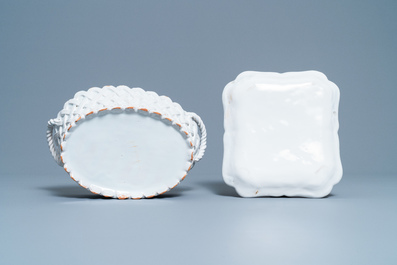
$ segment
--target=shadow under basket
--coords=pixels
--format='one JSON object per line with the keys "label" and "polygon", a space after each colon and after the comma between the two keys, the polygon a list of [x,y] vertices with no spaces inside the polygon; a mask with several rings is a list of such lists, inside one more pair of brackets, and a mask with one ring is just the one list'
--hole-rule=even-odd
{"label": "shadow under basket", "polygon": [[165,96],[158,96],[155,92],[145,91],[139,88],[131,88],[124,86],[107,86],[102,88],[92,88],[87,91],[80,91],[70,100],[66,102],[63,109],[58,114],[57,118],[48,121],[47,138],[51,153],[58,164],[81,186],[96,194],[121,199],[130,198],[134,199],[149,198],[165,193],[175,187],[185,178],[196,162],[203,157],[206,146],[206,129],[200,117],[194,113],[184,111],[181,106]]}

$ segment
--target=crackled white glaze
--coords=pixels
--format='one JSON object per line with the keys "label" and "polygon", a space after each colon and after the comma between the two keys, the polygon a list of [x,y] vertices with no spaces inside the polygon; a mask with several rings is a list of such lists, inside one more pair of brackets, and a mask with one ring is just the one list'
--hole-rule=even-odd
{"label": "crackled white glaze", "polygon": [[303,72],[276,73],[268,72],[243,72],[236,79],[225,87],[223,94],[225,138],[224,140],[223,178],[228,185],[235,187],[237,192],[243,197],[266,196],[290,196],[323,197],[329,194],[334,186],[342,178],[342,169],[339,152],[338,121],[339,90],[337,86],[328,80],[324,74],[316,71],[307,71]]}
{"label": "crackled white glaze", "polygon": [[121,199],[151,197],[161,194],[173,188],[186,177],[187,172],[192,168],[195,162],[200,160],[206,147],[206,136],[205,127],[200,118],[197,114],[184,111],[179,104],[172,102],[168,97],[160,96],[153,92],[147,92],[139,88],[135,88],[107,86],[103,88],[94,88],[76,93],[75,97],[67,102],[56,119],[49,121],[47,137],[54,159],[69,173],[71,178],[90,191],[102,195]]}

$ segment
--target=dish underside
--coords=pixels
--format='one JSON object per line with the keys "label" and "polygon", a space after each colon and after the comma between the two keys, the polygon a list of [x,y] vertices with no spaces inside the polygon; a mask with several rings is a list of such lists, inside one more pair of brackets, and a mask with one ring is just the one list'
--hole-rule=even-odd
{"label": "dish underside", "polygon": [[240,75],[235,81],[226,86],[223,96],[223,102],[225,110],[225,121],[223,175],[225,182],[229,185],[235,187],[237,192],[243,197],[276,196],[324,197],[330,193],[333,187],[342,178],[342,169],[339,152],[338,124],[338,114],[339,92],[337,86],[329,81],[323,74],[312,71],[307,72],[279,74],[271,73],[246,72]]}
{"label": "dish underside", "polygon": [[130,112],[114,113],[110,112],[106,114],[88,116],[77,126],[73,127],[63,143],[62,157],[65,169],[75,181],[92,192],[111,197],[122,198],[135,198],[152,197],[165,192],[176,186],[186,175],[192,164],[191,158],[192,150],[185,138],[178,129],[166,120],[154,118],[148,115],[144,115],[137,112]]}

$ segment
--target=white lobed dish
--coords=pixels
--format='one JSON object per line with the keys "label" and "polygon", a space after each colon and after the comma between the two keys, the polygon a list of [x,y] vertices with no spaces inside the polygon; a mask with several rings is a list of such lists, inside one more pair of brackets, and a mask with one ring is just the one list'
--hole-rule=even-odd
{"label": "white lobed dish", "polygon": [[339,89],[334,83],[330,82],[324,74],[316,71],[292,72],[282,73],[246,71],[242,73],[233,81],[227,84],[223,92],[224,120],[224,143],[223,176],[225,182],[229,185],[234,187],[239,195],[244,197],[275,196],[323,197],[328,195],[335,184],[339,182],[342,176],[342,167],[340,157],[338,132],[339,124],[338,119]]}
{"label": "white lobed dish", "polygon": [[206,147],[206,129],[198,114],[184,111],[181,106],[165,96],[160,96],[151,91],[147,92],[140,88],[130,88],[126,86],[106,86],[102,88],[93,87],[87,91],[81,91],[75,94],[74,98],[66,102],[63,109],[59,112],[57,118],[48,122],[47,138],[53,157],[78,184],[96,194],[121,199],[133,198],[131,199],[150,198],[165,193],[176,186],[184,179],[195,163],[201,159]]}

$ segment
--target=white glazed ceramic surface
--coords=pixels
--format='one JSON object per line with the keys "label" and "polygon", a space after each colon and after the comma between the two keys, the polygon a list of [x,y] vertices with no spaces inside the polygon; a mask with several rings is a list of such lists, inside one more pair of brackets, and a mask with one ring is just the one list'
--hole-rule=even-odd
{"label": "white glazed ceramic surface", "polygon": [[239,194],[244,197],[267,196],[290,196],[323,197],[329,194],[335,184],[339,182],[342,176],[342,169],[339,150],[338,121],[339,90],[337,86],[328,80],[324,74],[314,71],[279,73],[250,71],[241,73],[236,79],[225,87],[223,94],[225,138],[224,140],[223,178],[227,184],[234,187]]}
{"label": "white glazed ceramic surface", "polygon": [[154,92],[147,92],[139,88],[130,88],[126,86],[107,86],[103,88],[92,88],[87,91],[80,91],[70,100],[66,102],[56,119],[50,120],[48,124],[47,137],[51,151],[55,159],[78,184],[94,193],[121,199],[131,198],[135,199],[152,197],[164,193],[177,185],[185,178],[188,171],[193,167],[194,163],[202,158],[206,147],[206,128],[197,114],[184,111],[179,104],[173,102],[167,97],[158,95]]}

